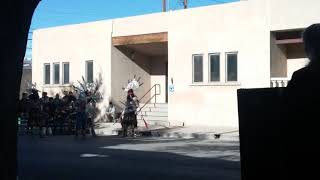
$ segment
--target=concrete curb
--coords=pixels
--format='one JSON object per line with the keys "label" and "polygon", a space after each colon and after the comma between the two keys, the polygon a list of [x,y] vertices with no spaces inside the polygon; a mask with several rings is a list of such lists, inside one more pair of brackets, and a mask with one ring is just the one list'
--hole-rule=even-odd
{"label": "concrete curb", "polygon": [[[212,127],[209,128],[205,127],[180,127],[182,126],[169,127],[156,126],[147,128],[143,127],[138,127],[138,130],[136,132],[138,136],[143,137],[159,137],[163,138],[184,139],[217,139],[224,138],[222,139],[230,138],[234,139],[239,137],[238,130],[234,128]],[[111,123],[107,123],[99,128],[96,129],[96,134],[102,136],[112,136],[121,134],[121,125],[118,123],[115,124]]]}

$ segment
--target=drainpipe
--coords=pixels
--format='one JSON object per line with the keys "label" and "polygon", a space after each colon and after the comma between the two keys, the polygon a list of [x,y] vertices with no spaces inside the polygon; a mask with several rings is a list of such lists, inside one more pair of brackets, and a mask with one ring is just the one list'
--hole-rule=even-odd
{"label": "drainpipe", "polygon": [[184,9],[187,9],[188,7],[188,0],[184,0]]}
{"label": "drainpipe", "polygon": [[111,39],[113,37],[113,33],[114,25],[114,20],[112,20],[112,24],[111,33]]}
{"label": "drainpipe", "polygon": [[[110,40],[111,41],[110,44],[111,44],[110,49],[110,56],[109,54],[110,62],[110,73],[111,75],[109,76],[107,76],[110,83],[111,81],[112,83],[112,78],[111,80],[112,75],[111,72],[112,74],[112,59],[113,47],[114,49],[113,44],[113,40],[114,24],[114,20],[111,20],[111,30],[110,37],[111,35]],[[112,89],[111,87],[108,93],[107,91],[107,95],[109,96],[108,98],[108,102],[107,102],[108,104],[111,100],[112,102]],[[114,105],[118,106],[122,106],[121,105],[115,104],[114,102]]]}
{"label": "drainpipe", "polygon": [[166,12],[166,0],[162,0],[162,2],[163,8],[162,6],[163,12]]}

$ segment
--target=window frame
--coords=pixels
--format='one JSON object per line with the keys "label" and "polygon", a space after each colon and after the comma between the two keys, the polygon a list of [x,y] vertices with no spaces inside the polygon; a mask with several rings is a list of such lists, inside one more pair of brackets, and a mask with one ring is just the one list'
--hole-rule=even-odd
{"label": "window frame", "polygon": [[[52,84],[56,85],[60,85],[61,83],[61,77],[60,72],[61,74],[60,68],[61,66],[59,62],[54,62],[56,63],[52,63],[53,67],[53,73],[52,71],[53,75],[53,83]],[[56,70],[55,65],[59,65],[59,69],[58,67],[59,71],[59,81],[60,82],[56,83],[55,70],[55,68]]]}
{"label": "window frame", "polygon": [[[67,85],[70,84],[70,62],[63,62],[62,65],[62,83],[63,85]],[[67,64],[68,64],[68,81],[66,84],[65,79],[65,69],[64,65]]]}
{"label": "window frame", "polygon": [[[239,82],[239,58],[238,58],[239,56],[238,51],[232,51],[230,52],[226,52],[225,55],[225,82],[228,83],[235,83]],[[235,81],[228,81],[228,55],[236,55],[237,59],[236,63],[237,62],[236,72],[237,78],[237,80]]]}
{"label": "window frame", "polygon": [[[209,75],[208,79],[208,82],[211,83],[220,83],[221,81],[221,54],[220,52],[217,52],[213,53],[209,53],[208,56],[208,77]],[[219,80],[217,81],[212,81],[211,78],[211,56],[215,56],[213,55],[218,55],[219,57]]]}
{"label": "window frame", "polygon": [[[192,54],[192,82],[193,84],[197,84],[204,83],[204,74],[203,76],[204,72],[204,54]],[[194,70],[194,57],[196,56],[201,56],[202,58],[202,81],[196,82],[195,82],[194,78],[195,80],[194,75],[195,75]]]}
{"label": "window frame", "polygon": [[[87,83],[94,83],[94,61],[92,60],[88,60],[86,61],[85,62],[85,79]],[[89,63],[92,62],[92,82],[89,82],[88,79],[88,63]]]}
{"label": "window frame", "polygon": [[[52,74],[51,65],[50,63],[44,63],[43,66],[44,69],[43,74],[43,84],[46,85],[50,85],[52,81],[51,78],[51,72]],[[49,83],[46,83],[46,66],[49,66]]]}

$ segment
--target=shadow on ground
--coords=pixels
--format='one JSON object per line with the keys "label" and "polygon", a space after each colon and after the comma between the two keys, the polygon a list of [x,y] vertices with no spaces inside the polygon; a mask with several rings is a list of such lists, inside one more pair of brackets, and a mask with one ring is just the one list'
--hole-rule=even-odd
{"label": "shadow on ground", "polygon": [[[115,137],[104,137],[81,139],[75,139],[71,136],[59,136],[40,139],[38,137],[20,136],[18,146],[18,172],[20,180],[55,180],[59,179],[63,180],[102,179],[118,180],[125,179],[136,179],[145,180],[143,179],[162,180],[181,179],[186,180],[191,179],[240,180],[240,162],[224,160],[216,158],[203,158],[193,157],[167,152],[163,152],[109,148],[107,147],[115,147],[123,145],[130,145],[151,146],[163,143],[187,143],[197,142],[197,140],[190,139],[178,140],[160,140],[148,138],[126,139]],[[203,150],[208,151],[217,148],[222,148],[214,145],[211,147],[207,145],[203,147],[192,145],[186,145],[187,151],[195,151],[205,148],[211,148]]]}

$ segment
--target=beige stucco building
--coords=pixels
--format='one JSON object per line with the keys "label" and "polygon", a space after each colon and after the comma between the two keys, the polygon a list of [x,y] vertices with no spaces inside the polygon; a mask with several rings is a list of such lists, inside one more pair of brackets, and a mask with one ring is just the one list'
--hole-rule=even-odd
{"label": "beige stucco building", "polygon": [[[123,99],[125,94],[122,88],[133,75],[141,76],[141,81],[145,83],[137,93],[139,97],[143,97],[142,102],[147,102],[151,98],[156,105],[148,104],[145,108],[144,118],[149,122],[155,121],[168,122],[172,125],[178,123],[187,125],[238,126],[237,101],[237,88],[256,88],[280,86],[284,86],[294,71],[302,67],[308,62],[303,50],[301,35],[302,30],[311,24],[320,22],[320,1],[310,0],[244,0],[238,2],[160,13],[65,26],[36,30],[33,34],[33,59],[32,78],[39,88],[50,93],[61,92],[61,88],[70,86],[71,83],[76,83],[83,76],[90,80],[95,79],[101,74],[104,81],[104,90],[105,104],[111,98],[116,103]],[[168,91],[173,85],[175,90]],[[147,95],[142,96],[152,89]]]}

